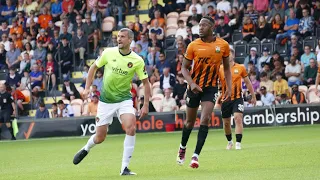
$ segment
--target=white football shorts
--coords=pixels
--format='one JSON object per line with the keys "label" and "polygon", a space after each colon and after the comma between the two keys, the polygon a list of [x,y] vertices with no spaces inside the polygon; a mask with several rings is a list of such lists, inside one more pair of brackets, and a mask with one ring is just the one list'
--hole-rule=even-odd
{"label": "white football shorts", "polygon": [[135,110],[133,106],[133,101],[131,100],[127,100],[117,103],[106,103],[99,101],[98,106],[96,120],[96,126],[111,125],[113,121],[113,117],[116,112],[116,114],[120,122],[121,123],[122,123],[120,117],[123,114],[131,114],[135,115]]}

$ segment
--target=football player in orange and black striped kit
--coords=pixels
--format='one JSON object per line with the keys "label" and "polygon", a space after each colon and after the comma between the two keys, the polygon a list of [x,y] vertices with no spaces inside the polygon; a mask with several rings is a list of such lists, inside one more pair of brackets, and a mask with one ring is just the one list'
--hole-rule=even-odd
{"label": "football player in orange and black striped kit", "polygon": [[[223,62],[225,68],[223,69],[227,83],[227,87],[224,99],[229,100],[231,93],[231,75],[229,63],[229,46],[227,42],[221,38],[215,36],[213,33],[215,23],[211,17],[206,17],[202,18],[199,24],[199,32],[200,38],[195,40],[188,45],[182,67],[182,73],[185,79],[188,83],[187,98],[186,97],[187,107],[186,113],[187,115],[185,125],[182,132],[182,137],[177,159],[178,164],[182,165],[185,160],[186,146],[193,127],[196,120],[198,108],[201,102],[201,111],[200,126],[198,134],[197,143],[194,153],[191,160],[190,167],[194,168],[198,168],[199,166],[198,158],[206,139],[208,132],[208,125],[214,106],[217,93],[218,92],[217,83],[220,65]],[[192,71],[189,71],[190,67]]]}
{"label": "football player in orange and black striped kit", "polygon": [[[256,102],[256,97],[251,83],[245,68],[243,65],[238,64],[234,62],[234,54],[235,54],[233,49],[231,49],[229,58],[230,62],[232,78],[232,82],[231,101],[222,102],[221,109],[222,117],[224,125],[225,134],[228,141],[227,149],[232,149],[233,145],[232,137],[231,120],[231,115],[233,114],[235,122],[236,144],[236,149],[241,149],[241,144],[243,129],[243,121],[242,123],[243,117],[244,105],[242,91],[242,80],[244,81],[252,97],[251,101],[255,106]],[[222,89],[222,97],[226,91],[226,84],[225,77],[223,71],[224,67],[221,65],[219,73],[219,77]]]}

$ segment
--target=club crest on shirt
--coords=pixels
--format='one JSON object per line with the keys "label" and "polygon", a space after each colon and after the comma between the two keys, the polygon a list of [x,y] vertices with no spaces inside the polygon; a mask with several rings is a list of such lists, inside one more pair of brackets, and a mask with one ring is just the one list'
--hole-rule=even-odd
{"label": "club crest on shirt", "polygon": [[127,64],[128,68],[132,68],[133,67],[133,63],[131,62],[130,62]]}
{"label": "club crest on shirt", "polygon": [[238,68],[237,70],[236,68],[234,71],[234,74],[238,74],[239,72]]}
{"label": "club crest on shirt", "polygon": [[220,53],[220,51],[221,51],[219,46],[216,46],[216,53]]}

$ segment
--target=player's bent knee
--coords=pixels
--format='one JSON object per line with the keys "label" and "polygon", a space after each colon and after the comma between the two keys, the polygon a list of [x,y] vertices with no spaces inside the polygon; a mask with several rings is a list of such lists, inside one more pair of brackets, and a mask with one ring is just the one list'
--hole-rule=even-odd
{"label": "player's bent knee", "polygon": [[185,123],[185,127],[188,129],[193,128],[194,127],[194,123],[196,123],[192,121],[188,121]]}
{"label": "player's bent knee", "polygon": [[129,125],[126,129],[126,134],[129,135],[134,136],[136,132],[136,128],[135,124],[133,124]]}

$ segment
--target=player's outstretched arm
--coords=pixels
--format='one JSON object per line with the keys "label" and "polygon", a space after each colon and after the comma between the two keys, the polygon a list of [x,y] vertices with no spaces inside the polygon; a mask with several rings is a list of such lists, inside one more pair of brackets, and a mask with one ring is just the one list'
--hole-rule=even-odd
{"label": "player's outstretched arm", "polygon": [[255,106],[256,104],[256,96],[251,82],[249,78],[248,77],[248,76],[244,78],[244,83],[245,81],[246,86],[248,89],[252,97],[252,101],[251,99],[253,105]]}
{"label": "player's outstretched arm", "polygon": [[151,92],[150,83],[148,79],[149,78],[146,78],[142,80],[142,81],[144,88],[144,103],[140,113],[140,117],[139,117],[140,119],[144,116],[148,114],[149,110],[149,99],[151,95]]}
{"label": "player's outstretched arm", "polygon": [[232,81],[231,76],[231,72],[229,60],[229,57],[223,57],[223,62],[224,74],[226,81],[226,85],[227,87],[223,98],[222,101],[224,101],[228,100],[231,96]]}
{"label": "player's outstretched arm", "polygon": [[193,81],[190,75],[189,68],[191,67],[192,63],[192,61],[185,58],[184,59],[182,65],[182,66],[181,70],[182,74],[189,85],[192,92],[197,93],[202,92],[202,89],[194,82]]}

